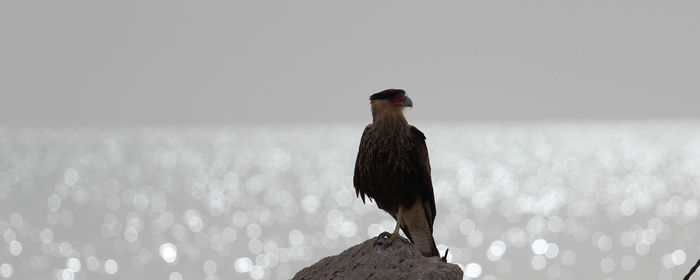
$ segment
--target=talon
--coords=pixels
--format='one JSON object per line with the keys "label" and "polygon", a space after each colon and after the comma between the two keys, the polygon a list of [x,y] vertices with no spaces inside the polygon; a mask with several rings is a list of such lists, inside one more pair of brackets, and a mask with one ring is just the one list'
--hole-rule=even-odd
{"label": "talon", "polygon": [[388,247],[392,244],[394,240],[400,240],[405,243],[410,243],[407,239],[403,237],[396,233],[383,232],[378,235],[376,241],[375,239],[374,245],[382,245],[383,249]]}
{"label": "talon", "polygon": [[391,235],[391,234],[387,232],[383,232],[378,235],[376,241],[375,239],[374,245],[380,245],[384,248],[388,247],[388,244],[389,246],[391,242],[389,241],[388,240]]}
{"label": "talon", "polygon": [[385,232],[380,233],[378,236],[378,238],[389,238],[393,235],[390,233],[385,231]]}
{"label": "talon", "polygon": [[405,238],[401,236],[398,234],[392,234],[389,239],[390,243],[397,239],[400,240],[405,243],[409,243],[409,241]]}

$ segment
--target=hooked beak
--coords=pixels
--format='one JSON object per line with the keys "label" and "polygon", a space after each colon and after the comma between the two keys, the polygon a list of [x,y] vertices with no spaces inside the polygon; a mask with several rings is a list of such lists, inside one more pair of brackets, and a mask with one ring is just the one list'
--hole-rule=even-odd
{"label": "hooked beak", "polygon": [[402,103],[401,104],[405,107],[411,107],[411,108],[413,107],[413,103],[411,99],[410,98],[406,96]]}

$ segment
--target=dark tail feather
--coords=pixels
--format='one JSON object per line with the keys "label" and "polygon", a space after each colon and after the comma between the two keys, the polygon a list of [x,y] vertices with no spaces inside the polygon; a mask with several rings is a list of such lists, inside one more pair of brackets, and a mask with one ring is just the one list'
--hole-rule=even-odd
{"label": "dark tail feather", "polygon": [[434,256],[441,257],[434,241],[428,219],[425,215],[422,203],[415,203],[412,208],[403,210],[403,221],[401,228],[408,238],[419,250],[424,257],[432,257]]}
{"label": "dark tail feather", "polygon": [[421,231],[411,230],[406,226],[402,226],[401,228],[408,238],[410,242],[414,244],[419,250],[423,256],[427,257],[431,257],[436,256],[440,257],[440,255],[433,238],[431,233],[430,235],[427,231]]}

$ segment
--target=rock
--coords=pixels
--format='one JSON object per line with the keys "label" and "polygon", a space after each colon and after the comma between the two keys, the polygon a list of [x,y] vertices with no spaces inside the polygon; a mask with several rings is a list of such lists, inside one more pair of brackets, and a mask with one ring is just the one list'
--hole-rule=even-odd
{"label": "rock", "polygon": [[370,238],[364,242],[354,246],[337,255],[324,258],[312,265],[301,270],[294,276],[293,280],[348,279],[402,279],[406,280],[417,279],[425,280],[434,279],[459,280],[463,279],[463,272],[459,266],[455,264],[444,263],[437,257],[426,258],[422,256],[414,245],[397,239],[387,249],[380,245],[374,245],[376,238]]}

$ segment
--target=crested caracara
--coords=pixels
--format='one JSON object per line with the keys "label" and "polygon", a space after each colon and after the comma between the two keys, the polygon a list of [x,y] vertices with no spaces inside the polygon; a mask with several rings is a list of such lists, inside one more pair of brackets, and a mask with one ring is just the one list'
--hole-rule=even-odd
{"label": "crested caracara", "polygon": [[[431,172],[424,133],[408,123],[402,112],[405,107],[412,107],[412,100],[405,95],[405,91],[400,89],[388,89],[370,96],[371,109],[373,122],[366,127],[362,136],[356,161],[353,180],[356,193],[365,203],[365,197],[373,199],[379,208],[389,213],[397,222],[393,233],[383,232],[378,238],[378,242],[387,246],[397,238],[402,239],[399,232],[399,227],[425,257],[440,256],[432,235],[436,209],[431,177]],[[384,239],[388,237],[388,243]]]}

